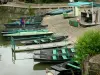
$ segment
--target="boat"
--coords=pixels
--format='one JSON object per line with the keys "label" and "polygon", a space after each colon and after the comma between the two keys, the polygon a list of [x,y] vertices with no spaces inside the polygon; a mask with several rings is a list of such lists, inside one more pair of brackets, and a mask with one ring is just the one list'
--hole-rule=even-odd
{"label": "boat", "polygon": [[36,36],[48,35],[52,35],[53,33],[54,32],[42,31],[22,31],[24,32],[20,31],[19,32],[6,34],[3,34],[3,36],[8,37],[23,37],[28,36],[26,37],[33,36],[35,37]]}
{"label": "boat", "polygon": [[16,29],[12,29],[4,30],[0,33],[4,34],[8,34],[20,32],[26,32],[30,31],[28,32],[33,31],[38,31],[36,32],[40,31],[38,32],[43,31],[47,31],[49,30],[40,28],[32,29],[34,28],[30,29],[24,29],[20,28],[22,29],[18,28],[14,28]]}
{"label": "boat", "polygon": [[39,24],[40,26],[43,19],[43,17],[35,16],[37,17],[30,18],[25,20],[24,18],[20,18],[20,19],[14,22],[8,23],[9,24],[4,24],[5,27],[22,27],[23,25],[21,22],[22,19],[24,20],[25,24],[24,23],[25,26],[30,25],[34,26],[34,25],[38,26]]}
{"label": "boat", "polygon": [[72,75],[74,72],[74,75],[81,75],[81,69],[79,63],[75,61],[68,61],[63,63],[62,63],[51,66],[52,69],[61,73],[64,73],[70,75],[71,74]]}
{"label": "boat", "polygon": [[25,41],[21,41],[22,44],[26,45],[39,44],[50,43],[54,42],[58,42],[62,41],[68,37],[69,36],[49,36],[47,37],[47,36],[42,38],[40,37],[41,38],[36,38],[32,40],[33,39]]}
{"label": "boat", "polygon": [[45,49],[43,49],[35,51],[34,50],[33,57],[33,58],[35,62],[48,63],[60,63],[65,62],[71,60],[72,57],[74,56],[75,52],[74,48],[61,47],[59,48],[55,47],[57,48]]}
{"label": "boat", "polygon": [[23,26],[19,24],[20,25],[16,24],[4,24],[4,26],[8,29],[9,28],[34,28],[32,29],[39,28],[44,28],[49,26],[47,25],[35,24],[24,25],[26,26],[24,27]]}
{"label": "boat", "polygon": [[[24,25],[20,24],[20,22],[18,23],[6,24],[3,25],[7,28],[23,28],[23,26]],[[41,22],[35,22],[33,23],[28,23],[30,24],[26,23],[25,26],[26,27],[31,27],[29,26],[33,27],[31,26],[36,27],[43,27],[43,25],[41,25]]]}
{"label": "boat", "polygon": [[74,10],[70,9],[69,10],[67,9],[55,9],[57,10],[53,10],[46,13],[46,15],[56,15],[63,14],[63,12],[69,13],[70,12]]}

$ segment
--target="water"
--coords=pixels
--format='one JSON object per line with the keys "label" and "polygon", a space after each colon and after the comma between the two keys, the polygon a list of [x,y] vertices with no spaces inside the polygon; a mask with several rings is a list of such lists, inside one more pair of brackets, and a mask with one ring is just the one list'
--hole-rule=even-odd
{"label": "water", "polygon": [[[45,75],[46,73],[45,72],[45,68],[48,68],[50,66],[47,64],[41,64],[37,62],[34,62],[33,59],[29,59],[27,58],[32,58],[33,54],[32,56],[32,53],[28,53],[26,52],[22,53],[18,53],[16,54],[17,60],[16,60],[14,65],[12,61],[12,57],[11,48],[9,47],[1,47],[0,50],[1,57],[0,66],[0,75],[37,75],[35,74],[40,75]],[[51,72],[56,73],[54,71]]]}
{"label": "water", "polygon": [[[12,61],[12,53],[10,45],[10,42],[5,40],[4,37],[2,37],[1,33],[0,35],[0,56],[1,54],[0,59],[0,75],[46,75],[45,69],[47,68],[51,68],[50,67],[51,64],[41,64],[38,62],[34,62],[33,58],[32,60],[33,54],[33,52],[25,52],[17,53],[16,56],[17,60],[15,61],[15,65]],[[0,13],[1,14],[0,17],[0,24],[1,28],[0,26],[0,31],[4,29],[4,26],[1,24],[8,23],[10,21],[11,21],[12,18],[17,18],[17,17],[22,15],[23,16],[22,14],[15,14],[6,12],[6,10],[2,9],[0,9],[1,12]],[[56,75],[57,73],[57,71],[56,73],[53,69],[52,72]]]}

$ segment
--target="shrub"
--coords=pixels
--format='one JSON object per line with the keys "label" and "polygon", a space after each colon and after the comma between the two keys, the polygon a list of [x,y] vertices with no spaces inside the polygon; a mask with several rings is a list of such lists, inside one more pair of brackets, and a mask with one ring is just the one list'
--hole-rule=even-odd
{"label": "shrub", "polygon": [[91,30],[86,32],[85,33],[83,36],[79,37],[79,38],[76,43],[75,45],[76,55],[78,57],[74,58],[81,63],[82,63],[83,59],[84,59],[88,56],[86,55],[92,56],[96,54],[100,53],[100,31],[95,30]]}

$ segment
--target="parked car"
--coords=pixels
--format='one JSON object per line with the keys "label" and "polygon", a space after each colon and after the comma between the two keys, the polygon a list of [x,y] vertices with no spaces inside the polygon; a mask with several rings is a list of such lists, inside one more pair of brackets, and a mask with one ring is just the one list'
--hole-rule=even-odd
{"label": "parked car", "polygon": [[8,0],[0,0],[0,4],[7,4]]}

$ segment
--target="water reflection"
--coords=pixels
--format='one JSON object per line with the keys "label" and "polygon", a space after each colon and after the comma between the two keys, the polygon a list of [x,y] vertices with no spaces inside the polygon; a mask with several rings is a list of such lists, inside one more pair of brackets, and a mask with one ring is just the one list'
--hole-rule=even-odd
{"label": "water reflection", "polygon": [[39,63],[38,63],[34,65],[33,70],[45,70],[47,68],[51,70],[50,66],[55,65],[53,63],[51,64]]}

